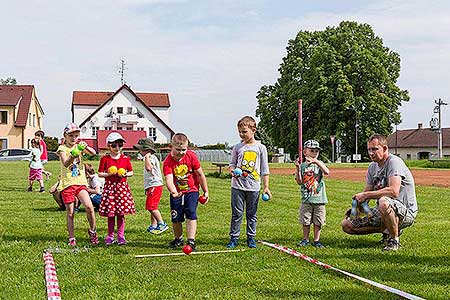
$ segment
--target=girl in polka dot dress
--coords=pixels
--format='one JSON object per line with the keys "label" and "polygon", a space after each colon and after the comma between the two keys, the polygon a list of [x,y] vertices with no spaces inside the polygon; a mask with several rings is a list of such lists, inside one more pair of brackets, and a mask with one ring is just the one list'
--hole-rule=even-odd
{"label": "girl in polka dot dress", "polygon": [[117,216],[117,243],[124,246],[127,242],[124,235],[125,223],[125,215],[130,214],[135,214],[135,207],[133,198],[127,181],[127,177],[133,176],[133,172],[131,162],[129,157],[121,153],[123,145],[125,141],[121,135],[117,132],[113,132],[108,135],[106,140],[111,153],[102,156],[99,165],[98,175],[105,178],[105,182],[99,212],[100,216],[108,217],[108,234],[104,240],[106,245],[111,245],[116,242],[114,234],[115,224],[115,220]]}

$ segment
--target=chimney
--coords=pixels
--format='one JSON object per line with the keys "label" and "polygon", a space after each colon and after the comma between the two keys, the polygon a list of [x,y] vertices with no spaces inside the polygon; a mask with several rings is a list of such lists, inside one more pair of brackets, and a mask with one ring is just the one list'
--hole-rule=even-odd
{"label": "chimney", "polygon": [[418,123],[418,129],[422,129],[423,127],[423,123]]}

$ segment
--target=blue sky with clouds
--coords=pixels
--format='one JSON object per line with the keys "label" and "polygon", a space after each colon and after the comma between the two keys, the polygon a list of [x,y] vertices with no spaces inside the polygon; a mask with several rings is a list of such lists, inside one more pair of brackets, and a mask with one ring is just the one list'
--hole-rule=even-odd
{"label": "blue sky with clouds", "polygon": [[[274,83],[278,76],[277,70],[284,54],[287,42],[301,30],[322,30],[328,26],[337,26],[342,20],[351,20],[370,24],[377,35],[382,38],[386,46],[400,54],[402,67],[398,85],[410,92],[411,100],[401,108],[403,122],[398,128],[415,128],[420,121],[427,125],[432,115],[434,100],[440,97],[450,103],[450,38],[450,3],[442,1],[255,1],[122,0],[112,1],[1,1],[0,20],[2,31],[0,78],[15,77],[20,84],[34,84],[45,113],[45,130],[49,135],[59,136],[64,124],[71,120],[70,107],[73,90],[115,91],[120,86],[119,65],[122,58],[127,63],[126,82],[137,92],[167,92],[171,99],[171,125],[174,130],[187,133],[195,144],[223,142],[234,143],[238,141],[235,124],[242,115],[254,115],[257,103],[255,96],[261,86]],[[450,106],[444,107],[443,124],[450,127]]]}

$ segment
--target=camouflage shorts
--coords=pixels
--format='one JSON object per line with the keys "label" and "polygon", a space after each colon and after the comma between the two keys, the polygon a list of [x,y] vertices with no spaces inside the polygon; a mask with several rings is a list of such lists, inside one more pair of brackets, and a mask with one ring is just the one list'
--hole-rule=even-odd
{"label": "camouflage shorts", "polygon": [[[368,217],[364,214],[360,214],[354,218],[350,218],[351,208],[346,213],[346,219],[351,223],[353,228],[370,227],[383,227],[383,223],[381,218],[381,214],[378,208],[378,200],[377,203],[377,207],[376,207],[370,208],[372,216]],[[396,215],[399,219],[399,228],[402,229],[411,226],[414,222],[414,217],[411,212],[407,210],[403,203],[395,199],[388,198],[391,207],[394,211]]]}

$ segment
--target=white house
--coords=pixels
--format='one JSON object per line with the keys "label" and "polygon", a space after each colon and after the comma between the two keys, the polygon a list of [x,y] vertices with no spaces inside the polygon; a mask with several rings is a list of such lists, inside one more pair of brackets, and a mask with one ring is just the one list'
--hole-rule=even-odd
{"label": "white house", "polygon": [[80,137],[99,151],[105,146],[105,142],[97,139],[100,136],[104,137],[104,132],[99,135],[99,131],[117,131],[123,133],[133,140],[127,141],[127,147],[131,147],[137,138],[148,137],[152,138],[157,143],[169,143],[174,132],[169,126],[169,116],[170,102],[168,94],[164,93],[136,93],[128,86],[125,84],[115,92],[74,91],[72,101],[72,120],[80,126],[81,130]]}

